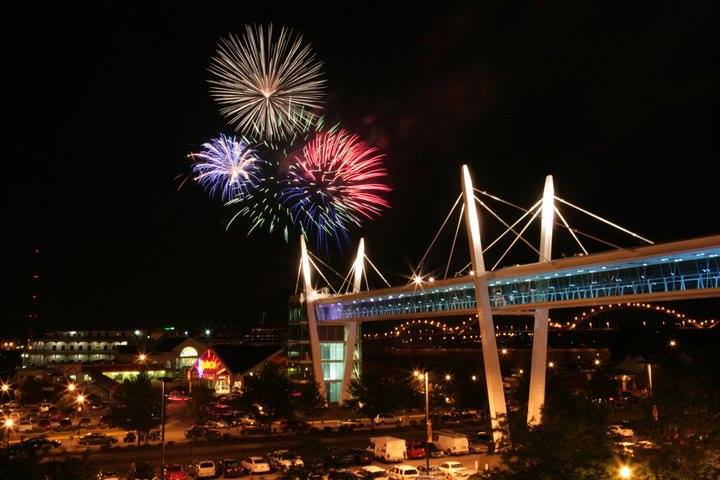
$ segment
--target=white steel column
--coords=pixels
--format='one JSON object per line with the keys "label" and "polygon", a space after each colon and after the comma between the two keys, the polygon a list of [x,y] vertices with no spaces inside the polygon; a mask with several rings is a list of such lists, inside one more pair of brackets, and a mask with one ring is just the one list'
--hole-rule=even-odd
{"label": "white steel column", "polygon": [[304,237],[301,235],[301,250],[304,285],[305,300],[307,309],[307,320],[310,344],[314,377],[320,392],[323,397],[327,398],[324,378],[322,368],[322,361],[320,351],[319,338],[314,301],[317,293],[312,287],[310,263],[307,249]]}
{"label": "white steel column", "polygon": [[[347,326],[347,335],[345,345],[345,361],[340,400],[341,403],[350,397],[349,385],[352,378],[355,346],[357,342],[358,322],[349,322]],[[364,258],[365,254],[364,239],[361,237],[356,258],[353,265],[354,275],[352,292],[356,293],[360,291],[362,279],[364,271]]]}
{"label": "white steel column", "polygon": [[[548,308],[541,308],[535,310],[534,321],[534,330],[529,392],[527,423],[532,427],[541,423],[541,410],[545,400],[547,358]],[[540,252],[539,262],[546,262],[551,259],[552,251],[552,240],[554,217],[554,189],[552,176],[548,175],[545,182],[543,198],[541,225]]]}
{"label": "white steel column", "polygon": [[473,185],[467,165],[462,165],[462,182],[465,206],[466,222],[474,279],[478,318],[481,337],[483,358],[494,442],[498,447],[503,437],[503,433],[500,429],[500,420],[506,420],[507,413],[496,341],[495,332],[485,274],[485,268],[481,244],[479,219],[476,208]]}

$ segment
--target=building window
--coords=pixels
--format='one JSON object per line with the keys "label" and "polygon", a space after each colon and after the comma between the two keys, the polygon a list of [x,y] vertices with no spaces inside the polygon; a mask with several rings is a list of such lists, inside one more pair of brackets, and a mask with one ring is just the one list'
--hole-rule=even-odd
{"label": "building window", "polygon": [[321,359],[324,361],[344,361],[344,343],[336,342],[338,343],[320,343],[321,355]]}

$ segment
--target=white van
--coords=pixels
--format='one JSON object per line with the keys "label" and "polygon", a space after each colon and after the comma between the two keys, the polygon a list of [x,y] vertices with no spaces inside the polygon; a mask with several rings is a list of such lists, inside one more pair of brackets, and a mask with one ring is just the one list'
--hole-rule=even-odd
{"label": "white van", "polygon": [[443,451],[449,455],[464,455],[469,453],[469,444],[467,436],[450,431],[438,431],[433,434],[433,443],[437,449]]}
{"label": "white van", "polygon": [[370,441],[373,446],[373,454],[375,458],[387,462],[398,462],[404,460],[406,448],[406,443],[404,439],[402,439],[390,436],[382,436],[378,437],[371,437]]}

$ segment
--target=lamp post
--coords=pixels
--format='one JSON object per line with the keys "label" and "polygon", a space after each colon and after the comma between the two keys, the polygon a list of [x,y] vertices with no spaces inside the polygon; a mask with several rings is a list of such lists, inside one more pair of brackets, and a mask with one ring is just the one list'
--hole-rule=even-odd
{"label": "lamp post", "polygon": [[166,382],[173,379],[172,378],[163,376],[161,379],[162,383],[161,396],[161,471],[164,479],[165,459],[165,398]]}
{"label": "lamp post", "polygon": [[414,376],[419,379],[422,378],[424,382],[425,410],[426,439],[425,453],[426,467],[426,472],[429,472],[429,445],[432,441],[432,423],[429,414],[429,372],[424,372],[414,371]]}

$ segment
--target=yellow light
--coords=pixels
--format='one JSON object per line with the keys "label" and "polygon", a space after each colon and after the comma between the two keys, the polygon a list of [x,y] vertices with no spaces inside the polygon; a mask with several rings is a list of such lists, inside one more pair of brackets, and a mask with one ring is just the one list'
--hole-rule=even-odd
{"label": "yellow light", "polygon": [[75,391],[76,387],[77,386],[73,383],[69,383],[67,387],[68,391],[72,392]]}
{"label": "yellow light", "polygon": [[675,347],[677,344],[678,343],[674,340],[671,340],[669,343],[671,347]]}
{"label": "yellow light", "polygon": [[595,359],[594,362],[595,365],[600,365],[600,361],[599,359]]}
{"label": "yellow light", "polygon": [[632,475],[632,472],[629,466],[622,466],[619,471],[619,474],[620,478],[625,479],[630,479]]}
{"label": "yellow light", "polygon": [[413,376],[417,378],[418,377],[420,377],[420,372],[416,370],[413,372]]}
{"label": "yellow light", "polygon": [[429,281],[432,282],[436,281],[435,280],[435,278],[431,276],[430,278],[429,276]]}
{"label": "yellow light", "polygon": [[363,408],[364,405],[363,402],[358,402],[358,406],[359,408]]}
{"label": "yellow light", "polygon": [[3,392],[8,392],[9,390],[9,385],[7,384],[2,384],[2,386],[0,386],[0,390]]}
{"label": "yellow light", "polygon": [[4,423],[5,428],[8,429],[12,429],[14,425],[14,420],[11,418],[7,418]]}
{"label": "yellow light", "polygon": [[471,377],[473,381],[476,381],[477,379],[476,375],[472,375],[472,377]]}
{"label": "yellow light", "polygon": [[506,348],[502,348],[501,353],[504,355],[508,353],[508,350]]}
{"label": "yellow light", "polygon": [[147,355],[143,353],[138,356],[139,361],[142,362],[146,361],[147,357]]}
{"label": "yellow light", "polygon": [[451,376],[450,374],[446,374],[445,376],[445,380],[447,381],[451,380]]}
{"label": "yellow light", "polygon": [[548,364],[549,367],[552,368],[555,366],[554,362],[550,361]]}
{"label": "yellow light", "polygon": [[413,281],[416,285],[420,285],[422,282],[422,277],[416,275],[413,277]]}
{"label": "yellow light", "polygon": [[524,370],[522,369],[520,369],[519,372],[520,374],[524,374]]}
{"label": "yellow light", "polygon": [[77,397],[77,402],[80,403],[84,403],[85,401],[85,396],[81,394],[80,393]]}

